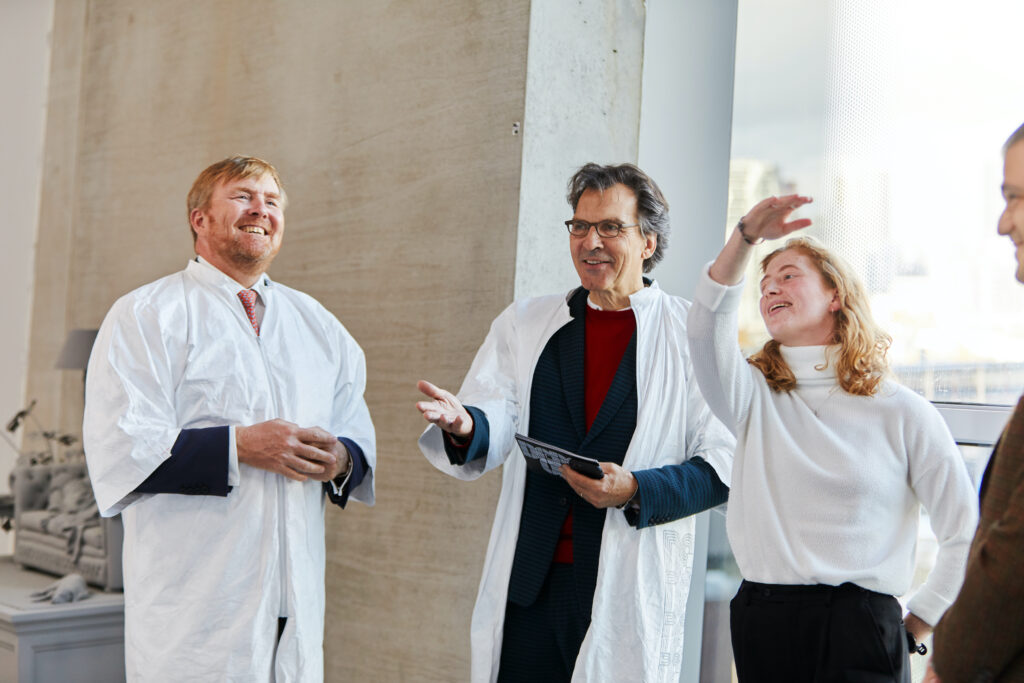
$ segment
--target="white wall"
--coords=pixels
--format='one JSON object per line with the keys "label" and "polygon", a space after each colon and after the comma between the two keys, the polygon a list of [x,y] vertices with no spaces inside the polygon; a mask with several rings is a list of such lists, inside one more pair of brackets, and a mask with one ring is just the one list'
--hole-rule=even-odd
{"label": "white wall", "polygon": [[[24,404],[35,242],[38,224],[46,100],[50,68],[50,39],[54,6],[53,0],[0,0],[0,90],[4,104],[0,109],[0,184],[3,200],[0,204],[0,282],[3,329],[0,339],[0,429],[5,428],[8,420]],[[16,456],[8,444],[0,442],[0,491],[8,491],[8,475]],[[0,553],[10,552],[9,538],[0,537]],[[21,430],[14,435],[15,442],[21,444]]]}

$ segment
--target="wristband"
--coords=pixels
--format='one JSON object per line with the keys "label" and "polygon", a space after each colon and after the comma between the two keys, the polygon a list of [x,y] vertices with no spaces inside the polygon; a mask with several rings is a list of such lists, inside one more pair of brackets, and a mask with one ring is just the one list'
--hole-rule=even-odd
{"label": "wristband", "polygon": [[742,217],[737,224],[736,228],[744,242],[749,245],[754,246],[763,243],[765,238],[761,237],[753,241],[746,236],[744,232],[744,223]]}

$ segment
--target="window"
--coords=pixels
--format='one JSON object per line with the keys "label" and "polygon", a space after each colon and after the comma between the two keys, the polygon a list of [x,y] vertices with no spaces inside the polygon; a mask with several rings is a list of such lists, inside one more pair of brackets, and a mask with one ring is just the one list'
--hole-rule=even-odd
{"label": "window", "polygon": [[[968,470],[977,485],[998,431],[1024,389],[1024,288],[1012,278],[1017,266],[1009,242],[995,233],[1003,203],[1000,194],[1003,140],[1024,120],[1024,68],[1017,49],[1024,29],[1024,3],[985,1],[972,4],[970,12],[945,12],[922,0],[844,2],[739,0],[727,233],[753,204],[767,195],[795,192],[812,195],[816,201],[796,215],[815,221],[807,232],[847,257],[869,288],[875,318],[895,339],[889,355],[898,380],[936,403],[961,446]],[[711,515],[700,680],[704,683],[733,681],[727,607],[741,580],[719,515]],[[758,288],[747,285],[740,314],[741,344],[748,353],[768,339],[757,308]],[[935,539],[923,514],[914,587],[919,586],[934,562]],[[752,264],[747,283],[761,279],[756,264]],[[759,246],[755,261],[777,246]]]}

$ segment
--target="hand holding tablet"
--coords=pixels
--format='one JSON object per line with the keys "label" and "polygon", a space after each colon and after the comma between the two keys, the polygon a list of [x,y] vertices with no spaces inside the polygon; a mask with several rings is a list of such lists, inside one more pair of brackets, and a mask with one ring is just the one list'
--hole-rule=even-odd
{"label": "hand holding tablet", "polygon": [[552,475],[560,476],[559,468],[564,464],[568,464],[572,469],[592,479],[600,479],[604,477],[604,473],[598,461],[593,459],[582,456],[518,433],[515,436],[529,467],[534,470],[539,470]]}

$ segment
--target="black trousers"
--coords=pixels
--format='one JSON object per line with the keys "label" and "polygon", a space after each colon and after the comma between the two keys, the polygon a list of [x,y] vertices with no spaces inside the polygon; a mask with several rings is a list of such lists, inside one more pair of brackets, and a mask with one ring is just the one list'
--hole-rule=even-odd
{"label": "black trousers", "polygon": [[732,645],[738,678],[741,683],[910,683],[908,648],[901,607],[895,598],[846,583],[839,586],[789,586],[762,584],[744,581],[730,605]]}
{"label": "black trousers", "polygon": [[577,656],[589,626],[590,614],[582,614],[576,592],[573,565],[554,563],[537,598],[529,607],[507,602],[498,683],[560,683],[570,681]]}

